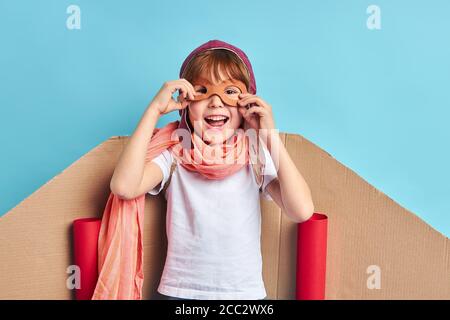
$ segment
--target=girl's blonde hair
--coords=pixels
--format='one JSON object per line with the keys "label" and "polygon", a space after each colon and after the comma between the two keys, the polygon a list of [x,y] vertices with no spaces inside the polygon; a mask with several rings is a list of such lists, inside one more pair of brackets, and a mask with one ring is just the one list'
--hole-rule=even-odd
{"label": "girl's blonde hair", "polygon": [[225,79],[221,79],[220,71],[228,77],[228,79],[233,79],[242,81],[246,86],[249,91],[250,77],[247,68],[241,59],[231,51],[226,49],[210,49],[198,54],[189,61],[181,77],[192,83],[194,81],[203,73],[213,76],[213,81],[217,82],[227,80]]}

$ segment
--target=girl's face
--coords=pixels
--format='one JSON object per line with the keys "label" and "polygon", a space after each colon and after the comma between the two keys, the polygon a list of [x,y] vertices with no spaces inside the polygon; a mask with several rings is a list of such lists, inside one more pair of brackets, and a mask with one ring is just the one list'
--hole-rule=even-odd
{"label": "girl's face", "polygon": [[[213,95],[203,100],[189,102],[189,119],[197,135],[203,138],[206,143],[211,145],[220,144],[227,141],[241,125],[243,118],[237,107],[224,103],[218,95]],[[192,84],[196,92],[205,93],[205,87],[197,83],[202,83],[206,82],[212,84],[230,83],[224,89],[223,94],[234,100],[238,100],[238,95],[243,92],[229,80],[220,80],[212,79],[213,75],[207,77],[203,74],[198,77]],[[219,71],[221,79],[227,78]],[[242,83],[244,87],[246,85]]]}

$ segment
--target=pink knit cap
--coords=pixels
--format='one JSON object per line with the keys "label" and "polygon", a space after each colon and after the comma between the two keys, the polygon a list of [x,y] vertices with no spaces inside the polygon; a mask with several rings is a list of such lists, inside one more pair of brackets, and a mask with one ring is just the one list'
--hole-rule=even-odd
{"label": "pink knit cap", "polygon": [[207,50],[216,49],[226,49],[231,51],[237,55],[242,61],[246,67],[248,71],[250,80],[249,87],[249,92],[252,94],[256,94],[256,83],[252,67],[250,62],[246,54],[240,49],[232,45],[222,41],[218,40],[210,40],[193,50],[187,57],[184,61],[180,69],[180,74],[179,72],[180,79],[184,71],[190,60],[196,56],[197,54]]}

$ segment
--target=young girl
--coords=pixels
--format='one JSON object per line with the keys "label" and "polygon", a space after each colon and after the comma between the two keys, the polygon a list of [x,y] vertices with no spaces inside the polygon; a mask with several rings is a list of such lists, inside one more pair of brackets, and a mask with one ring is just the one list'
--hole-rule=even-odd
{"label": "young girl", "polygon": [[[256,95],[256,85],[251,64],[245,54],[238,48],[222,41],[212,40],[195,49],[185,60],[180,71],[180,79],[166,82],[151,102],[121,155],[111,181],[111,190],[114,195],[125,201],[143,197],[148,193],[155,195],[163,190],[167,201],[166,229],[168,242],[167,255],[163,272],[158,288],[159,293],[170,298],[195,299],[262,299],[267,296],[262,276],[262,261],[260,245],[261,225],[260,195],[269,200],[274,200],[284,213],[297,222],[308,220],[314,211],[310,190],[283,145],[275,127],[271,106]],[[154,129],[160,116],[178,110],[182,118],[160,129]],[[246,130],[256,132],[261,143],[250,145]],[[172,96],[177,90],[180,94],[177,101]],[[153,145],[152,154],[148,153],[148,144]],[[278,168],[273,163],[276,156]],[[251,158],[252,151],[257,157]]]}

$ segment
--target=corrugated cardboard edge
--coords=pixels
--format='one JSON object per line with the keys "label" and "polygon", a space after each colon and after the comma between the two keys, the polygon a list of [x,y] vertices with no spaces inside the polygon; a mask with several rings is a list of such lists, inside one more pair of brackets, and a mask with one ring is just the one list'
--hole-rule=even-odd
{"label": "corrugated cardboard edge", "polygon": [[67,267],[72,264],[72,248],[71,229],[73,219],[85,217],[101,217],[109,192],[109,180],[114,168],[114,163],[117,159],[124,145],[124,137],[114,136],[88,152],[53,178],[0,218],[0,299],[71,299],[73,291],[66,288],[66,279],[70,276],[66,272]]}
{"label": "corrugated cardboard edge", "polygon": [[[316,211],[324,212],[329,218],[329,238],[328,243],[326,299],[450,299],[449,240],[411,212],[403,208],[320,148],[299,135],[280,133],[283,143],[312,190]],[[71,224],[74,219],[84,217],[101,217],[109,192],[109,182],[120,152],[128,140],[129,136],[114,136],[87,153],[48,182],[6,214],[0,218],[0,299],[72,299],[72,291],[66,287],[66,269],[72,262]],[[263,276],[269,299],[295,299],[296,224],[286,217],[273,202],[262,200],[262,240]],[[146,202],[144,248],[145,252],[145,270],[144,299],[154,298],[164,264],[167,241],[165,234],[165,203],[162,196],[147,196]],[[381,272],[381,289],[368,289],[366,268],[371,265],[378,266]]]}
{"label": "corrugated cardboard edge", "polygon": [[[450,299],[450,271],[449,258],[450,252],[449,239],[434,229],[416,215],[403,207],[374,187],[353,171],[340,163],[328,153],[299,135],[286,133],[286,146],[291,156],[308,183],[312,191],[316,211],[326,213],[329,218],[326,295],[326,299]],[[379,290],[368,285],[373,268],[377,268],[380,272],[381,286]],[[284,235],[290,243],[295,242],[296,228],[286,229],[291,230]],[[278,298],[291,297],[295,287],[293,283],[288,292]],[[289,250],[289,246],[285,246],[284,255],[293,254],[294,250]],[[295,263],[291,261],[290,273],[294,269]]]}

